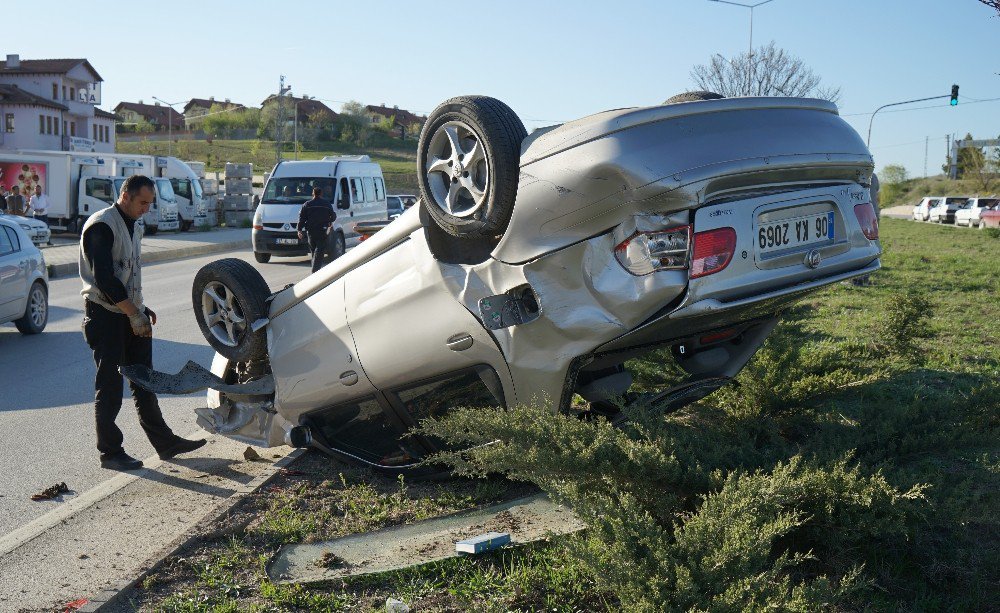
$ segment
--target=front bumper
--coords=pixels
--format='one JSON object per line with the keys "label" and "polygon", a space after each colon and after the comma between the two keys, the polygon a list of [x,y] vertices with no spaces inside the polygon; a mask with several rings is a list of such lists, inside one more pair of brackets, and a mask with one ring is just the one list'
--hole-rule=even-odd
{"label": "front bumper", "polygon": [[[279,232],[264,230],[258,230],[253,233],[252,241],[253,243],[253,250],[258,253],[265,253],[290,256],[299,255],[307,255],[309,250],[307,241],[298,239],[296,232]],[[278,239],[285,240],[295,240],[294,244],[279,243]]]}

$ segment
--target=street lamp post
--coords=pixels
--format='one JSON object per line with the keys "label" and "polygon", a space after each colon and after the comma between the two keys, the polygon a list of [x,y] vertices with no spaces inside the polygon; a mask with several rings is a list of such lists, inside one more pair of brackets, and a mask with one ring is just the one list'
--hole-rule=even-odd
{"label": "street lamp post", "polygon": [[752,83],[752,79],[753,63],[752,59],[753,51],[752,39],[753,33],[753,10],[758,7],[774,0],[765,0],[752,4],[745,4],[728,0],[709,0],[711,1],[750,9],[749,47],[748,64],[748,89],[747,94],[750,94],[749,89]]}
{"label": "street lamp post", "polygon": [[173,106],[182,103],[180,102],[170,103],[153,96],[153,99],[167,105],[170,110],[167,112],[168,124],[168,157],[172,156],[172,127],[173,119],[171,111],[173,111]]}

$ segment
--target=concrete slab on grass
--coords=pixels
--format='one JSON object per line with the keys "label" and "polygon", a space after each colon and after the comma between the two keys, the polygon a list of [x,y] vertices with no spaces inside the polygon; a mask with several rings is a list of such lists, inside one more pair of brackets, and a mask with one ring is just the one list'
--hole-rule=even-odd
{"label": "concrete slab on grass", "polygon": [[510,533],[512,544],[524,544],[550,536],[567,534],[581,530],[585,526],[568,508],[555,504],[543,493],[479,509],[368,533],[351,535],[326,542],[284,546],[267,569],[272,581],[284,583],[305,583],[396,570],[457,556],[455,542],[492,531]]}

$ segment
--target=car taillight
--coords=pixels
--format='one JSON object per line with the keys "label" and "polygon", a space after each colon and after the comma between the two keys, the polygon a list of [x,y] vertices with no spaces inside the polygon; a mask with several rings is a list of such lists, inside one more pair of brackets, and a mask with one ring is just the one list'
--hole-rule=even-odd
{"label": "car taillight", "polygon": [[638,232],[616,246],[614,252],[617,260],[631,274],[639,276],[663,270],[678,270],[687,269],[688,263],[690,226],[681,226],[660,231]]}
{"label": "car taillight", "polygon": [[693,234],[693,252],[691,266],[691,278],[696,278],[716,273],[724,269],[730,262],[734,253],[736,244],[736,231],[730,227],[725,227]]}
{"label": "car taillight", "polygon": [[872,203],[864,203],[854,206],[854,212],[859,222],[862,231],[868,240],[877,240],[879,237],[878,220],[873,207]]}

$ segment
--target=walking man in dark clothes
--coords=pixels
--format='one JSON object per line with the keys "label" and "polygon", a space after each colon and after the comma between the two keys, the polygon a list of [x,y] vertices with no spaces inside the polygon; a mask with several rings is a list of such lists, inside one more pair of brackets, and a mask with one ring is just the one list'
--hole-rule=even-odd
{"label": "walking man in dark clothes", "polygon": [[313,198],[304,203],[301,208],[297,227],[299,240],[303,240],[303,233],[307,235],[312,262],[312,272],[318,271],[324,264],[326,248],[336,215],[330,202],[322,198],[322,188],[314,187],[312,191]]}
{"label": "walking man in dark clothes", "polygon": [[[155,197],[154,184],[147,176],[133,175],[125,180],[117,203],[90,216],[81,231],[79,267],[83,288],[81,292],[85,299],[84,336],[93,353],[96,366],[95,407],[97,442],[102,467],[117,470],[135,470],[142,467],[142,461],[129,456],[123,448],[123,434],[114,421],[122,407],[123,379],[119,371],[121,365],[141,364],[152,368],[152,326],[157,322],[156,314],[144,304],[142,295],[140,246],[144,226],[140,219],[149,209]],[[130,382],[141,425],[161,460],[197,449],[205,444],[204,440],[188,440],[175,435],[164,421],[156,396]]]}

